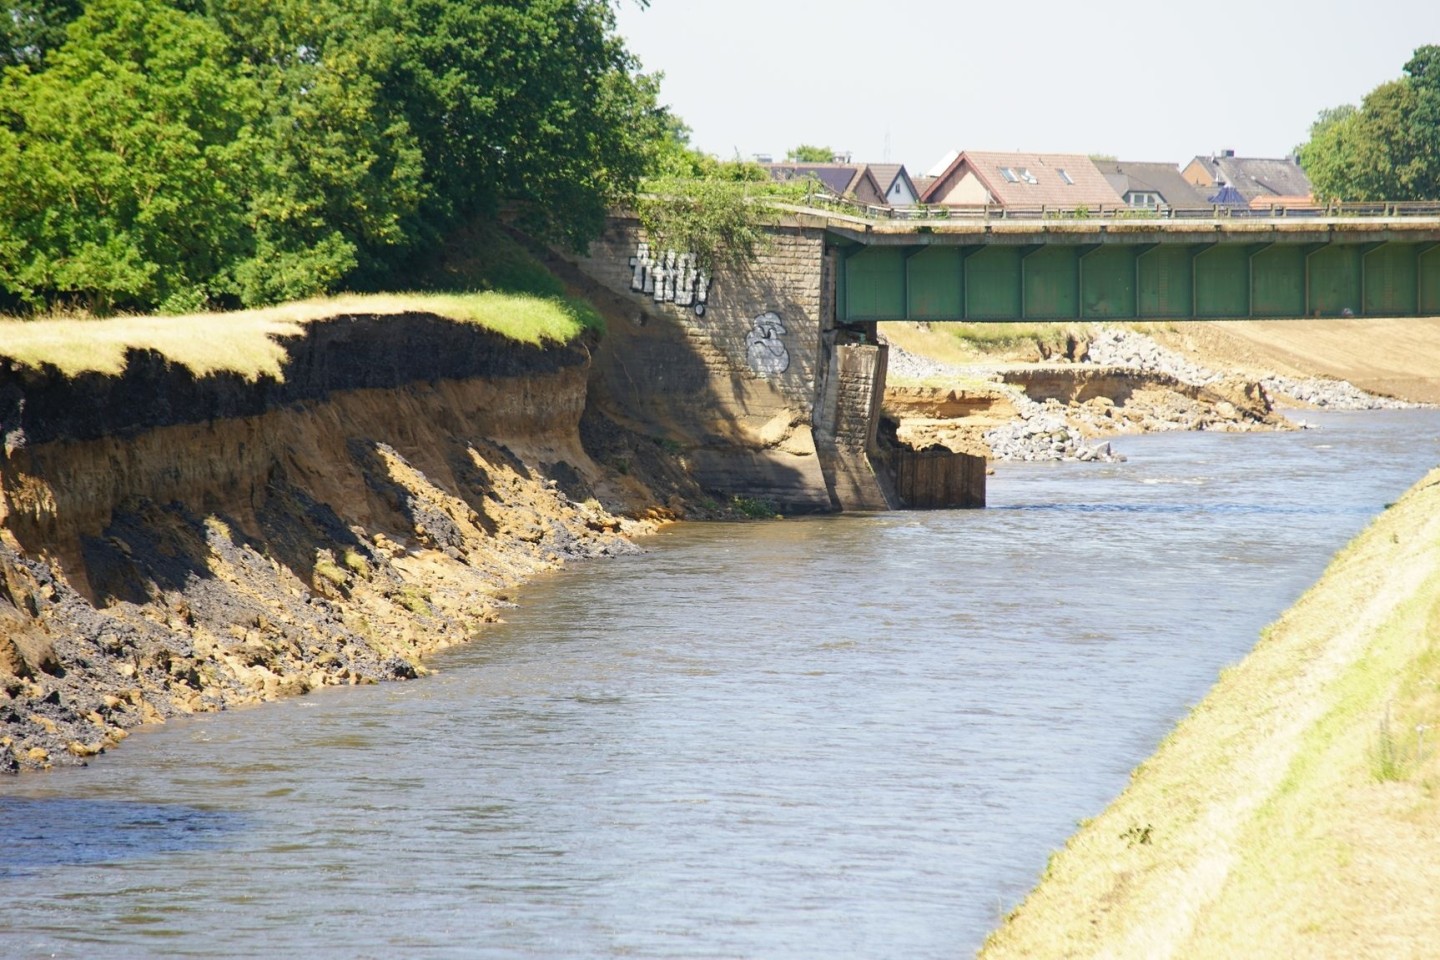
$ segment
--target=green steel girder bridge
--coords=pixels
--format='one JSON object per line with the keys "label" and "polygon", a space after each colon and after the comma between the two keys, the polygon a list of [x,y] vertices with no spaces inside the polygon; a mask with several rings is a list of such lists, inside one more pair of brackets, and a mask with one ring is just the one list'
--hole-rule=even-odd
{"label": "green steel girder bridge", "polygon": [[902,320],[932,321],[1113,320],[1440,316],[1440,212],[1433,208],[1401,216],[1388,206],[1374,216],[1334,215],[1333,211],[1257,211],[1205,218],[1077,218],[1054,214],[1027,219],[981,217],[959,220],[885,220],[824,213],[827,245],[833,254],[837,321],[844,323]]}

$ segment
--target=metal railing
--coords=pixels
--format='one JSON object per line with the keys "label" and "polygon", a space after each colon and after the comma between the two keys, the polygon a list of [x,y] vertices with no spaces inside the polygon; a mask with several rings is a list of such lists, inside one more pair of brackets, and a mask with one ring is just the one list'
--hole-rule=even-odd
{"label": "metal railing", "polygon": [[809,197],[806,205],[817,212],[835,213],[864,220],[937,221],[1019,221],[1050,220],[1062,222],[1105,221],[1167,221],[1190,220],[1394,218],[1417,217],[1440,219],[1440,202],[1338,202],[1304,205],[1278,203],[1260,207],[1217,204],[1203,207],[1133,207],[1123,204],[1088,207],[1049,207],[1045,206],[1007,207],[996,205],[958,207],[923,205],[893,207],[868,204],[818,193]]}

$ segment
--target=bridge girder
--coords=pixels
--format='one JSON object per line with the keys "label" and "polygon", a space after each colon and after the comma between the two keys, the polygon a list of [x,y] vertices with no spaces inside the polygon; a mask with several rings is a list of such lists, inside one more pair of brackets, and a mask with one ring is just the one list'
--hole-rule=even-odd
{"label": "bridge girder", "polygon": [[926,226],[904,231],[829,225],[830,245],[841,249],[835,316],[840,323],[900,319],[938,321],[1297,318],[1315,316],[1428,316],[1440,314],[1440,222],[1395,224],[1355,223],[1238,222],[1141,228],[1127,222],[1043,224],[999,221],[944,230]]}

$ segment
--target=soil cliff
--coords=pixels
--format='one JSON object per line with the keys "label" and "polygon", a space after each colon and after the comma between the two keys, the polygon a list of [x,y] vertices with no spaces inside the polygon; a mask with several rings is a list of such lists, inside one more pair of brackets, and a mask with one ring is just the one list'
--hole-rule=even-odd
{"label": "soil cliff", "polygon": [[325,685],[363,683],[422,672],[421,655],[469,638],[507,602],[507,591],[529,576],[573,558],[633,549],[625,535],[643,529],[650,493],[633,478],[599,468],[580,444],[590,352],[581,342],[542,349],[514,343],[475,326],[413,314],[335,317],[285,339],[282,377],[198,376],[152,352],[132,351],[123,375],[74,375],[0,362],[0,747],[0,770],[78,761],[120,741],[131,727],[175,715],[264,700]]}

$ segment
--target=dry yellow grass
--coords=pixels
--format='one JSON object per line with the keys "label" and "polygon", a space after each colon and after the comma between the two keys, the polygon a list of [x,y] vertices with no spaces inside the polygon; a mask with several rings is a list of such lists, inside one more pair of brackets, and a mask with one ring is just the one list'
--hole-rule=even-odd
{"label": "dry yellow grass", "polygon": [[1233,957],[1433,957],[1440,940],[1440,915],[1433,903],[1440,885],[1440,765],[1434,747],[1440,697],[1440,473],[1435,470],[1337,557],[1323,578],[1271,628],[1250,656],[1229,672],[1133,777],[1125,793],[1054,856],[1041,883],[988,941],[982,957],[1228,958]]}
{"label": "dry yellow grass", "polygon": [[279,378],[286,353],[276,338],[301,334],[305,324],[342,315],[396,315],[406,313],[430,313],[460,322],[473,323],[523,343],[564,342],[579,334],[582,324],[575,312],[554,300],[529,296],[485,292],[469,294],[397,294],[349,295],[296,302],[263,309],[178,316],[123,316],[104,320],[56,317],[32,320],[0,319],[0,354],[31,368],[50,363],[68,376],[91,372],[115,375],[123,372],[127,348],[152,349],[200,376],[217,372],[235,372],[251,380],[266,375]]}

